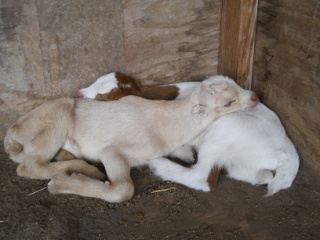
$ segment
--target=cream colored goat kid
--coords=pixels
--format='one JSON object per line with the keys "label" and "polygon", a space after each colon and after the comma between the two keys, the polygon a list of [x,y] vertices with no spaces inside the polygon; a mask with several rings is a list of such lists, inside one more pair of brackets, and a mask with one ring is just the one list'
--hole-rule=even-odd
{"label": "cream colored goat kid", "polygon": [[[100,198],[109,202],[120,202],[131,198],[134,193],[134,187],[130,175],[130,167],[147,163],[148,159],[157,158],[166,155],[178,147],[191,140],[204,131],[209,124],[221,115],[243,109],[256,106],[258,99],[254,93],[242,89],[231,80],[221,76],[216,76],[202,82],[189,97],[181,100],[171,101],[153,101],[133,96],[126,97],[118,101],[102,102],[85,99],[60,99],[45,103],[21,118],[9,129],[5,141],[5,150],[9,153],[12,160],[20,163],[17,171],[18,175],[33,178],[52,179],[48,184],[50,192],[76,194],[88,197]],[[108,181],[100,181],[104,176],[94,167],[81,160],[50,162],[60,148],[67,150],[77,157],[96,162],[102,162],[107,173]]]}

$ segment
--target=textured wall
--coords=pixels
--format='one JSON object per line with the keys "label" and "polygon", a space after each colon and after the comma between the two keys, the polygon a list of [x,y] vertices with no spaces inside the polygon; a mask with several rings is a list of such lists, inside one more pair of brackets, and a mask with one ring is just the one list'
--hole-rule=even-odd
{"label": "textured wall", "polygon": [[1,116],[0,131],[0,137],[3,137],[7,127],[11,124],[21,115],[38,105],[46,99],[55,96],[73,96],[79,88],[87,85],[93,81],[100,75],[107,72],[116,70],[123,71],[125,67],[124,56],[123,24],[122,5],[120,1],[82,0],[57,1],[28,0],[0,0],[0,46],[1,50],[0,59],[0,112]]}
{"label": "textured wall", "polygon": [[195,0],[191,1],[177,0],[152,0],[148,1],[136,0],[132,1],[96,0],[87,1],[83,0],[0,0],[0,118],[0,139],[2,139],[8,126],[14,122],[18,117],[27,112],[47,99],[58,96],[74,96],[78,89],[90,85],[98,76],[113,71],[120,71],[130,73],[134,76],[140,78],[142,84],[167,83],[176,81],[199,80],[208,75],[216,73],[218,54],[218,43],[220,8],[220,0]]}
{"label": "textured wall", "polygon": [[267,105],[276,111],[296,145],[300,153],[302,159],[302,163],[309,165],[319,173],[320,171],[320,92],[319,88],[320,80],[320,0],[260,0],[259,2],[255,52],[254,61],[253,88]]}
{"label": "textured wall", "polygon": [[196,80],[203,80],[204,76],[217,73],[220,20],[220,0],[195,0],[191,1],[179,0],[150,0],[146,1],[142,0],[123,0],[125,31],[124,31],[126,51],[126,71],[140,79],[142,84],[147,85],[154,85],[154,84]]}

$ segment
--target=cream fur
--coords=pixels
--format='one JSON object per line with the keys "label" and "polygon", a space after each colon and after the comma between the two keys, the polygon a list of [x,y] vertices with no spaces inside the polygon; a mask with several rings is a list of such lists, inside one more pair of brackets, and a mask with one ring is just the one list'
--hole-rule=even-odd
{"label": "cream fur", "polygon": [[[221,76],[216,76],[204,81],[185,99],[173,101],[152,101],[133,96],[126,97],[118,101],[106,102],[101,102],[85,99],[60,99],[45,103],[20,119],[9,129],[5,141],[5,150],[9,153],[12,160],[20,163],[17,171],[19,175],[34,178],[53,178],[49,183],[49,191],[53,193],[71,193],[89,197],[95,197],[111,202],[120,202],[132,197],[134,189],[130,174],[130,167],[147,163],[149,159],[162,157],[199,135],[213,121],[224,114],[253,107],[257,104],[257,99],[254,93],[242,89],[231,80]],[[84,159],[94,162],[102,162],[108,175],[108,181],[104,182],[96,180],[104,178],[91,167],[89,172],[83,160],[74,160],[62,162],[69,168],[67,172],[63,173],[60,162],[49,162],[61,148],[67,150],[78,158]],[[21,149],[15,148],[21,144]],[[78,161],[71,164],[67,163],[73,161]]]}
{"label": "cream fur", "polygon": [[[226,169],[230,178],[247,182],[254,184],[268,184],[268,195],[272,195],[282,189],[290,187],[297,173],[299,166],[299,157],[294,146],[286,134],[284,129],[279,119],[274,112],[261,103],[256,108],[245,111],[224,115],[207,128],[202,136],[170,153],[170,156],[177,157],[189,163],[194,162],[193,153],[193,148],[198,151],[198,162],[192,168],[186,168],[171,162],[166,159],[158,159],[151,162],[152,167],[157,175],[163,179],[176,181],[193,188],[209,191],[208,176],[213,166],[217,166]],[[163,85],[161,87],[170,86],[175,86],[179,89],[176,99],[182,99],[189,95],[200,82],[184,82],[175,84]],[[96,86],[100,84],[106,89],[111,88],[116,80],[109,77],[114,76],[111,72],[103,81],[99,80],[86,89],[88,95],[94,96],[98,94]]]}

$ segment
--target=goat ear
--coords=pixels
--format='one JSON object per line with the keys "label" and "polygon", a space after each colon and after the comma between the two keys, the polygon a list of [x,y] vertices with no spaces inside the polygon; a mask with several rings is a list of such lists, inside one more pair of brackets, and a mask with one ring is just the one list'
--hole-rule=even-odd
{"label": "goat ear", "polygon": [[193,116],[197,118],[201,118],[206,116],[208,113],[208,112],[207,108],[203,106],[198,104],[199,105],[196,105],[193,109]]}

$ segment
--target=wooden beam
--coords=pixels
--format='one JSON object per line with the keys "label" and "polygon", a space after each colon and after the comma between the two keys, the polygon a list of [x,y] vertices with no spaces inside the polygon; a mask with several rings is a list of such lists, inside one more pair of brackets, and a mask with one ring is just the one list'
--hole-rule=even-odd
{"label": "wooden beam", "polygon": [[258,0],[223,0],[222,3],[221,22],[220,37],[219,58],[218,73],[233,78],[242,88],[251,89],[252,67],[253,61],[254,45],[256,22]]}

